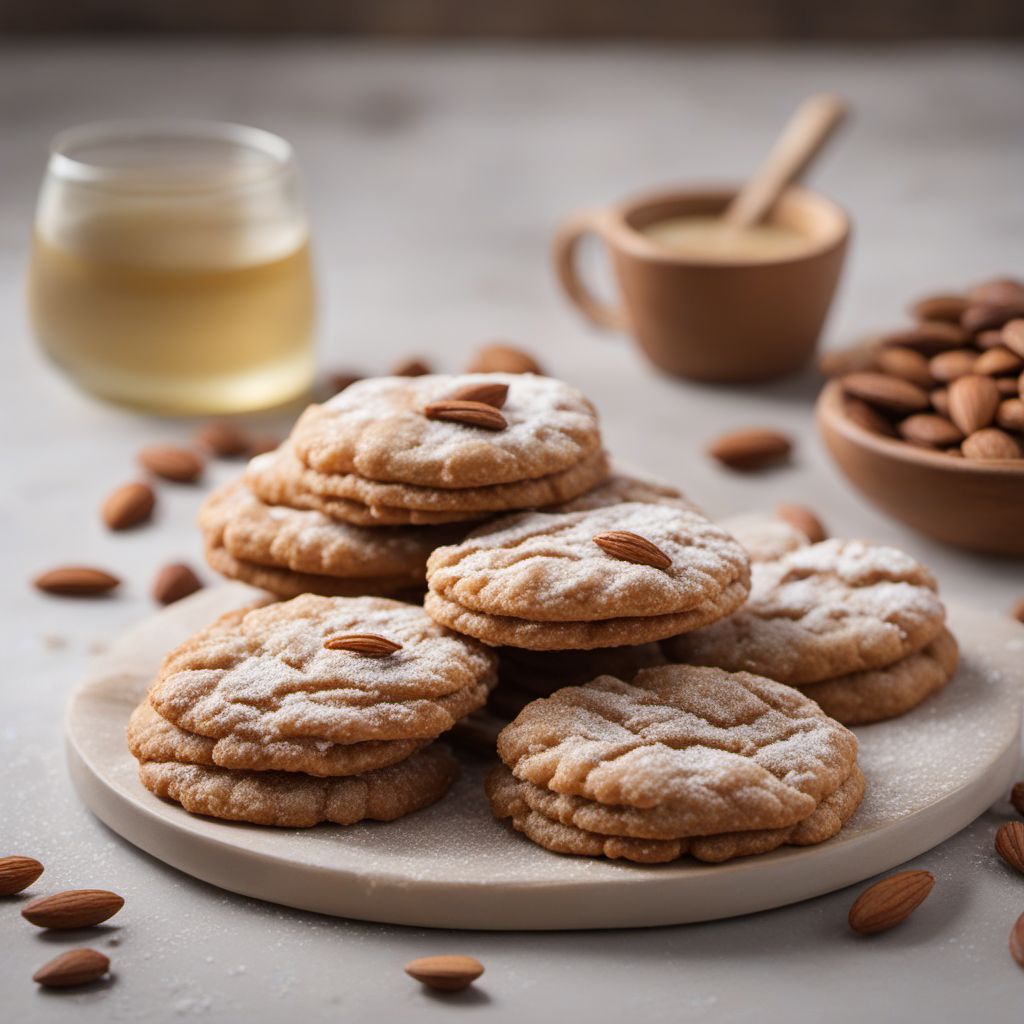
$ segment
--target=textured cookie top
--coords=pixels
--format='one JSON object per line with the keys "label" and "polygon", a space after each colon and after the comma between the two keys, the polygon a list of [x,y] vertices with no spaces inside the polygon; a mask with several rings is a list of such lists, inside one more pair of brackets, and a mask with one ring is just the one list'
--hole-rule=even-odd
{"label": "textured cookie top", "polygon": [[343,577],[404,576],[413,580],[422,579],[428,554],[438,545],[450,542],[464,532],[460,528],[400,527],[365,528],[340,522],[320,513],[264,504],[239,481],[213,491],[201,507],[198,522],[208,546],[223,547],[234,557],[262,565],[281,566],[296,572]]}
{"label": "textured cookie top", "polygon": [[733,536],[746,550],[752,562],[773,561],[790,552],[810,544],[807,536],[793,525],[776,517],[761,513],[747,513],[720,520],[719,525]]}
{"label": "textured cookie top", "polygon": [[[154,708],[165,718],[187,731],[217,738],[233,734],[259,739],[304,736],[341,743],[371,740],[428,738],[451,726],[454,720],[481,705],[495,677],[496,659],[488,650],[435,624],[421,608],[382,598],[333,598],[305,595],[290,601],[227,615],[168,654],[149,693]],[[325,647],[325,640],[353,634],[375,634],[402,645],[392,653],[379,657]]]}
{"label": "textured cookie top", "polygon": [[[541,622],[597,621],[606,619],[677,614],[713,602],[725,590],[750,578],[746,552],[723,530],[691,510],[670,506],[635,503],[623,503],[603,508],[565,514],[529,513],[506,517],[471,533],[461,544],[436,549],[428,561],[429,590],[473,612]],[[666,568],[636,563],[610,554],[593,539],[611,531],[627,531],[655,545],[671,562]]]}
{"label": "textured cookie top", "polygon": [[[476,487],[536,478],[567,469],[602,446],[595,408],[579,391],[556,379],[528,374],[469,374],[459,376],[437,375],[371,378],[355,383],[323,405],[307,408],[290,435],[295,452],[304,464],[323,473],[354,473],[372,480],[446,488]],[[502,383],[508,385],[508,396],[500,411],[507,425],[497,431],[426,417],[425,406],[449,398],[464,388],[480,383]]]}
{"label": "textured cookie top", "polygon": [[664,808],[672,817],[676,835],[706,835],[736,830],[786,827],[810,815],[821,800],[836,790],[849,775],[856,760],[857,742],[852,733],[823,714],[815,703],[789,687],[753,675],[682,665],[670,665],[641,670],[630,684],[606,675],[584,686],[566,688],[527,706],[499,736],[498,754],[517,778],[562,794],[585,797],[602,804],[639,808]]}
{"label": "textured cookie top", "polygon": [[936,591],[936,582],[929,570],[898,549],[863,542],[833,539],[797,549],[776,560],[753,565],[751,594],[746,604],[730,617],[666,643],[667,653],[676,660],[755,672],[786,683],[805,684],[891,664],[920,649],[939,634],[946,614]]}

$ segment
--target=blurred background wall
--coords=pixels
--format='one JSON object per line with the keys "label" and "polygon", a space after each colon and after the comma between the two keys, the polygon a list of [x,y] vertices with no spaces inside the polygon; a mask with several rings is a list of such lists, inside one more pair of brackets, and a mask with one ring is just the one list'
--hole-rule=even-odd
{"label": "blurred background wall", "polygon": [[889,40],[961,38],[1008,38],[1024,36],[1024,0],[854,0],[838,3],[827,0],[175,0],[173,0],[0,0],[0,31],[35,33],[76,32],[134,32],[329,33],[418,38],[707,40]]}

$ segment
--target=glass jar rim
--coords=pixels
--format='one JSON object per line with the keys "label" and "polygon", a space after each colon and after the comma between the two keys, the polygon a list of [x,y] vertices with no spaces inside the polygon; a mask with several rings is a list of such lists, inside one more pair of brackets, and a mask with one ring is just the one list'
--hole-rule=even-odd
{"label": "glass jar rim", "polygon": [[294,150],[287,140],[267,130],[237,123],[189,119],[140,118],[90,122],[62,130],[52,138],[49,149],[49,172],[64,181],[115,189],[120,186],[130,187],[131,175],[125,168],[107,165],[74,155],[74,150],[90,146],[154,142],[164,140],[198,141],[224,144],[268,158],[258,166],[254,164],[244,178],[227,183],[222,180],[188,181],[191,192],[236,191],[240,188],[268,182],[291,170],[294,164]]}

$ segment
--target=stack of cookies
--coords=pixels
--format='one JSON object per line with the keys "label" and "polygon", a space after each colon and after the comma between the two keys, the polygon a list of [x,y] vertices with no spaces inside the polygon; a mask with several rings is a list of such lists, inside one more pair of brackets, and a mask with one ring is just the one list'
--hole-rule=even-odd
{"label": "stack of cookies", "polygon": [[487,778],[486,788],[493,812],[537,844],[558,853],[619,858],[642,863],[661,863],[687,856],[718,863],[739,856],[766,853],[784,844],[811,845],[835,836],[859,805],[865,780],[857,764],[857,738],[798,691],[758,676],[684,665],[668,665],[640,670],[631,683],[604,675],[583,686],[565,688],[526,707],[498,736],[500,763]]}
{"label": "stack of cookies", "polygon": [[144,702],[133,713],[128,728],[128,745],[140,764],[140,781],[152,792],[180,803],[186,810],[219,818],[276,826],[307,827],[325,821],[348,825],[364,819],[392,820],[427,806],[442,797],[457,776],[457,764],[447,748],[433,741],[483,704],[496,679],[496,657],[487,648],[438,626],[419,607],[379,597],[333,598],[307,594],[287,602],[229,613],[169,653]]}

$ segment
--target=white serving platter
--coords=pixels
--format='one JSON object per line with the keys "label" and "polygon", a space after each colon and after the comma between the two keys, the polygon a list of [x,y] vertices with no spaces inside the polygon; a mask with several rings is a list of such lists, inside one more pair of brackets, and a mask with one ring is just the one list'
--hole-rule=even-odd
{"label": "white serving platter", "polygon": [[1019,759],[1021,686],[1024,681],[1024,631],[1017,622],[963,607],[950,607],[950,624],[962,647],[962,664],[953,682],[940,694],[903,718],[858,729],[868,789],[863,805],[840,835],[827,843],[713,865],[685,861],[650,867],[550,854],[493,820],[481,789],[486,762],[467,754],[462,779],[439,805],[394,823],[279,830],[196,817],[150,794],[137,782],[136,765],[124,744],[124,726],[166,651],[222,612],[253,600],[260,593],[238,583],[201,592],[161,612],[123,637],[94,668],[72,697],[65,722],[70,775],[82,799],[103,822],[131,843],[192,876],[237,893],[301,909],[379,922],[430,927],[505,930],[615,928],[677,924],[729,917],[793,903],[850,885],[923,853],[966,826],[1009,790]]}

